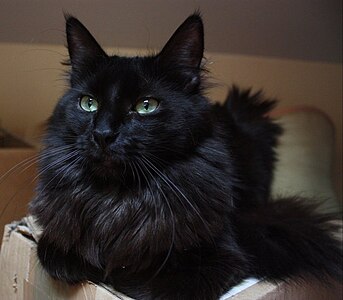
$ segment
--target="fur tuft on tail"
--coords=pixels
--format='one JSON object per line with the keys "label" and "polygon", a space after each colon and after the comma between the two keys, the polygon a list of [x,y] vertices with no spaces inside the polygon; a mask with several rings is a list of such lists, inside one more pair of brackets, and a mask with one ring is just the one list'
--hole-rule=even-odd
{"label": "fur tuft on tail", "polygon": [[284,198],[264,205],[249,212],[243,212],[237,219],[237,232],[240,243],[252,259],[251,266],[254,276],[273,281],[286,280],[292,277],[302,278],[313,277],[325,281],[331,277],[340,282],[342,281],[342,224],[339,216],[331,214],[320,214],[316,212],[317,206],[306,203],[306,199],[294,198]]}
{"label": "fur tuft on tail", "polygon": [[249,123],[259,121],[264,121],[268,120],[268,113],[276,106],[277,102],[275,99],[266,99],[263,95],[262,90],[255,93],[252,93],[251,89],[241,90],[237,86],[233,85],[228,94],[225,104],[227,108],[232,114],[234,118],[238,123],[242,123],[246,122]]}

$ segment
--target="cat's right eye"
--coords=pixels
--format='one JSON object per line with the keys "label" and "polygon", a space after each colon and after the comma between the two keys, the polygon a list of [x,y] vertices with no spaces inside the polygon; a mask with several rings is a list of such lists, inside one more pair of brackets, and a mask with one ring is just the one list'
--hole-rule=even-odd
{"label": "cat's right eye", "polygon": [[86,95],[81,97],[79,105],[80,105],[81,109],[87,112],[94,112],[98,110],[98,101],[92,97]]}
{"label": "cat's right eye", "polygon": [[135,106],[134,109],[137,112],[141,115],[145,115],[153,112],[158,108],[159,102],[155,99],[151,97],[147,97],[147,98],[140,99]]}

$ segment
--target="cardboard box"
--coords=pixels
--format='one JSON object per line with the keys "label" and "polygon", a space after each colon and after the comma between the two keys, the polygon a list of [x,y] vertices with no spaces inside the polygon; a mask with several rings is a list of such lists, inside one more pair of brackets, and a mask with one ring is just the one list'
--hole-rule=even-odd
{"label": "cardboard box", "polygon": [[[36,256],[36,243],[33,239],[26,236],[16,230],[11,230],[10,226],[6,225],[0,255],[0,299],[11,300],[119,300],[128,300],[132,299],[103,286],[96,285],[90,282],[72,286],[66,284],[52,279],[48,275],[42,268]],[[286,285],[286,284],[275,285],[267,282],[255,282],[251,281],[247,286],[239,287],[233,289],[225,296],[220,299],[225,300],[322,300],[337,300],[342,299],[342,285],[335,283],[331,286],[326,288],[316,282],[293,284]]]}

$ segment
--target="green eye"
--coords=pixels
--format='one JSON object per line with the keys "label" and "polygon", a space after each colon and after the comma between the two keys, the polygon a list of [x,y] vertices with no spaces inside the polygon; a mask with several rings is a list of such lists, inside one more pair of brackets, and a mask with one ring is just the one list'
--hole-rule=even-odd
{"label": "green eye", "polygon": [[134,109],[135,109],[135,111],[142,115],[151,113],[157,109],[159,103],[156,99],[152,98],[145,98],[138,101]]}
{"label": "green eye", "polygon": [[97,100],[96,100],[90,96],[82,96],[82,98],[80,100],[80,106],[84,111],[89,112],[94,112],[98,110],[98,104]]}

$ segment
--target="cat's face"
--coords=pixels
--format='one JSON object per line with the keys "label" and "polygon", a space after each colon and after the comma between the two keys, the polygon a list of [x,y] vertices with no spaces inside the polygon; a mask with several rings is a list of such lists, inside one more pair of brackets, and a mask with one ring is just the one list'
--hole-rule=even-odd
{"label": "cat's face", "polygon": [[81,166],[98,176],[113,176],[120,177],[126,168],[140,168],[144,165],[167,163],[173,160],[187,157],[210,129],[209,122],[209,105],[201,94],[201,61],[203,53],[203,32],[201,20],[195,15],[185,21],[174,34],[159,54],[153,56],[128,58],[116,56],[109,56],[105,53],[83,25],[74,18],[67,18],[67,36],[71,67],[70,78],[70,89],[59,102],[50,121],[46,144],[48,149],[63,147],[67,147],[66,156],[76,156],[78,160],[74,167]]}

